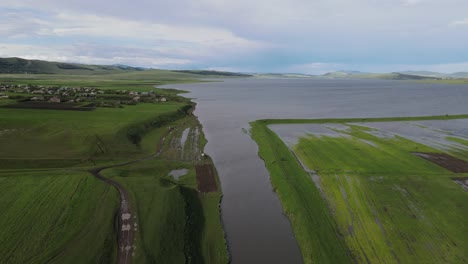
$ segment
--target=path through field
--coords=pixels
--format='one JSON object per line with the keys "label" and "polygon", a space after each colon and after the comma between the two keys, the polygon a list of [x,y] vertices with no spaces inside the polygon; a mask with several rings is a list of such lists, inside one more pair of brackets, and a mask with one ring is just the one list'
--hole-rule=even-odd
{"label": "path through field", "polygon": [[156,157],[161,153],[163,143],[165,139],[173,130],[169,129],[167,133],[161,139],[157,147],[155,154],[139,159],[124,163],[101,167],[94,168],[88,171],[90,173],[98,179],[114,187],[118,190],[120,197],[120,206],[118,214],[118,235],[117,237],[118,245],[117,264],[127,264],[132,263],[132,258],[134,255],[134,249],[136,248],[134,235],[138,228],[136,214],[131,208],[128,191],[118,182],[103,176],[101,172],[106,169],[119,167],[143,161]]}

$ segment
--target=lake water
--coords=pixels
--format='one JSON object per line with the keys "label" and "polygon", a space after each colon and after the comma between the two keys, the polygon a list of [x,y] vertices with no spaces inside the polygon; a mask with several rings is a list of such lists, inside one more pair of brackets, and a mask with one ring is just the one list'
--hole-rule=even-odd
{"label": "lake water", "polygon": [[468,85],[449,85],[421,84],[402,81],[372,80],[296,79],[250,79],[230,79],[223,82],[171,85],[167,87],[191,91],[185,96],[193,98],[198,104],[195,113],[199,118],[208,141],[205,152],[212,157],[219,174],[223,191],[222,217],[233,263],[300,263],[302,259],[288,219],[283,215],[281,205],[270,184],[268,173],[263,162],[257,155],[258,147],[245,131],[249,126],[249,122],[265,118],[286,118],[373,117],[460,114],[468,113]]}

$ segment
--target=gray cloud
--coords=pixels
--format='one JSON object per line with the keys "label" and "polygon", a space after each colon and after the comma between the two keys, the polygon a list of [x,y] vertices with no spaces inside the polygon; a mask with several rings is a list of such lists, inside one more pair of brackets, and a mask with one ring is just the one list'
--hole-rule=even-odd
{"label": "gray cloud", "polygon": [[[66,46],[76,46],[76,41],[87,44],[94,51],[91,55],[108,60],[118,57],[103,51],[107,47],[123,54],[121,50],[131,50],[134,57],[158,56],[183,61],[187,67],[247,68],[267,71],[303,65],[374,65],[383,69],[383,65],[453,65],[468,61],[468,30],[465,10],[468,10],[468,0],[357,0],[353,1],[337,0],[243,0],[231,1],[209,0],[190,1],[186,0],[158,1],[142,0],[129,2],[122,0],[109,1],[73,0],[66,1],[50,0],[35,1],[31,0],[16,1],[3,0],[0,6],[4,8],[0,20],[0,35],[7,44],[28,44],[53,42],[59,50],[68,50]],[[78,58],[84,51],[76,50],[66,56]]]}

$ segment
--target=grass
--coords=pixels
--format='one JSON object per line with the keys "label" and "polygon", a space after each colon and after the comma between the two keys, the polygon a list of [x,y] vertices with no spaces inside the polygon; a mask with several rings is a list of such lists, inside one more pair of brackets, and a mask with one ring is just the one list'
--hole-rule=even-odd
{"label": "grass", "polygon": [[128,106],[124,108],[99,108],[92,112],[76,111],[41,110],[23,109],[0,109],[0,144],[3,150],[0,154],[0,159],[15,160],[19,166],[24,166],[17,160],[43,160],[51,160],[51,166],[55,166],[56,160],[61,159],[76,160],[71,163],[78,163],[91,159],[102,159],[107,160],[128,158],[144,154],[139,147],[127,139],[127,132],[138,124],[165,115],[176,113],[186,104],[175,102],[168,102],[155,105],[151,104],[141,104],[134,106]]}
{"label": "grass", "polygon": [[[432,148],[398,137],[391,139],[378,138],[365,132],[366,128],[351,125],[351,130],[344,132],[348,137],[315,136],[311,135],[300,139],[291,151],[274,132],[268,128],[268,124],[371,122],[444,119],[455,118],[454,116],[428,117],[353,119],[293,120],[261,120],[252,123],[252,136],[259,146],[259,154],[264,160],[271,177],[272,184],[282,203],[284,211],[290,219],[306,263],[348,263],[352,262],[389,263],[464,263],[468,260],[466,235],[468,231],[464,222],[468,216],[465,206],[467,199],[466,193],[450,179],[455,174],[410,153],[415,151],[440,152]],[[310,174],[302,168],[295,156],[319,175],[319,180],[315,185]],[[456,118],[466,118],[465,114]]]}
{"label": "grass", "polygon": [[340,240],[338,231],[323,199],[311,180],[309,174],[304,171],[286,146],[277,135],[261,122],[257,121],[252,123],[251,135],[259,146],[259,155],[263,159],[270,174],[272,184],[274,189],[281,201],[285,213],[291,221],[294,232],[302,253],[304,262],[307,263],[347,263],[351,262],[351,256],[347,251],[344,243]]}
{"label": "grass", "polygon": [[451,115],[429,116],[403,117],[389,117],[367,118],[337,118],[315,119],[265,119],[254,121],[263,125],[282,124],[313,124],[336,123],[345,123],[368,122],[379,122],[402,121],[413,121],[436,120],[444,120],[461,119],[468,118],[468,114],[461,114],[457,115]]}
{"label": "grass", "polygon": [[468,140],[457,137],[447,137],[447,139],[452,141],[455,142],[456,142],[465,146],[468,146]]}
{"label": "grass", "polygon": [[[154,154],[159,143],[169,126],[199,127],[202,135],[201,128],[196,118],[187,114],[193,104],[187,99],[176,95],[182,91],[155,89],[154,84],[195,81],[194,75],[155,70],[149,71],[84,76],[66,75],[0,75],[0,83],[29,84],[76,87],[91,86],[107,89],[146,91],[154,90],[157,94],[166,96],[169,102],[149,104],[143,103],[122,108],[100,108],[89,112],[0,108],[0,210],[2,210],[0,238],[0,252],[5,263],[115,263],[117,249],[115,219],[119,196],[116,191],[86,173],[68,170],[63,168],[83,169],[133,160]],[[229,259],[220,219],[219,204],[222,192],[203,194],[197,192],[194,168],[196,163],[190,159],[196,155],[187,144],[185,160],[163,156],[144,162],[104,171],[103,174],[118,180],[130,191],[132,205],[138,213],[139,229],[135,263],[152,263],[156,261],[164,263],[227,263]],[[191,172],[177,183],[166,175],[174,168],[188,168]],[[203,148],[202,140],[191,139],[187,141],[199,151]],[[13,100],[2,100],[0,104],[10,104]],[[169,152],[171,146],[164,143],[165,151]],[[212,162],[208,158],[202,162]]]}
{"label": "grass", "polygon": [[[0,83],[47,85],[48,86],[93,87],[104,89],[143,91],[155,90],[159,94],[167,97],[169,101],[164,103],[152,104],[140,104],[123,108],[100,108],[90,112],[25,109],[12,109],[0,108],[0,144],[6,151],[0,152],[0,164],[6,165],[11,164],[20,169],[29,166],[31,160],[39,160],[42,167],[53,167],[59,165],[67,166],[72,163],[87,166],[96,162],[105,163],[133,156],[140,156],[146,153],[137,146],[143,134],[148,132],[154,124],[158,126],[167,121],[174,120],[181,117],[178,112],[186,107],[189,101],[176,95],[182,91],[155,89],[153,85],[180,82],[196,81],[195,75],[157,70],[149,71],[133,71],[116,74],[104,74],[87,76],[38,74],[0,74]],[[72,162],[59,163],[59,159],[75,160]],[[0,104],[12,103],[12,100],[1,100]]]}
{"label": "grass", "polygon": [[[117,211],[118,201],[116,191],[112,189],[85,173],[65,171],[0,171],[0,209],[2,213],[0,220],[0,253],[3,263],[108,263],[114,261],[116,253],[114,245],[116,241],[113,231],[113,222],[108,220],[113,218]],[[92,239],[93,243],[89,243]]]}
{"label": "grass", "polygon": [[[183,130],[198,125],[198,121],[193,117],[187,117],[168,124],[176,129],[166,138],[162,153],[160,158],[106,171],[104,174],[123,184],[131,193],[133,204],[138,214],[139,231],[136,233],[138,238],[135,262],[142,263],[151,263],[155,262],[170,263],[227,263],[229,259],[224,238],[224,234],[220,219],[219,204],[222,191],[204,194],[197,191],[197,184],[195,178],[195,164],[198,164],[191,154],[189,159],[182,159],[181,151],[188,152],[197,152],[202,145],[195,149],[195,145],[201,142],[195,140],[196,134],[189,135],[185,145],[192,147],[178,148],[173,142],[179,142]],[[182,168],[189,169],[188,173],[177,181],[168,174],[173,170]],[[155,139],[166,133],[167,127],[155,130],[148,134],[148,137]],[[154,151],[155,146],[144,139],[143,147]],[[202,162],[212,162],[206,160]]]}

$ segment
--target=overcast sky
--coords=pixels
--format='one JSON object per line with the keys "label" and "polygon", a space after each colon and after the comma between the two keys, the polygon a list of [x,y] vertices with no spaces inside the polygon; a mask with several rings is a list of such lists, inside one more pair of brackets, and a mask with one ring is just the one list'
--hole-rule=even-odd
{"label": "overcast sky", "polygon": [[123,64],[156,68],[181,69],[211,69],[250,72],[293,72],[318,74],[336,70],[357,70],[375,72],[385,72],[409,70],[428,70],[444,72],[468,71],[468,0],[230,0],[112,0],[0,0],[0,57],[12,57],[98,64]]}

